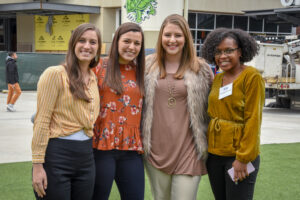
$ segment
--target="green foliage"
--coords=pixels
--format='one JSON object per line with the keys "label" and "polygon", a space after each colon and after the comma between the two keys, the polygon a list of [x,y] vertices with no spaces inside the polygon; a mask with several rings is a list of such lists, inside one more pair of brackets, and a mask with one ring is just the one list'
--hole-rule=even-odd
{"label": "green foliage", "polygon": [[[125,5],[128,14],[132,15],[132,17],[130,17],[131,20],[137,22],[137,23],[141,23],[144,19],[143,15],[144,16],[145,14],[145,18],[148,15],[154,15],[156,14],[155,7],[152,5],[157,5],[156,0],[127,0],[126,3],[126,7]],[[146,11],[148,8],[148,13],[146,13]]]}
{"label": "green foliage", "polygon": [[[300,189],[300,174],[299,170],[300,162],[300,143],[295,143],[293,144],[271,144],[261,146],[261,163],[256,185],[254,199],[257,200],[281,200],[286,199],[291,200],[295,200],[299,199]],[[31,162],[23,162],[19,163],[0,164],[0,200],[29,200],[34,199],[34,197],[31,185]],[[197,199],[209,200],[213,200],[213,197],[207,175],[202,177],[199,188]],[[118,200],[120,199],[116,185],[114,183],[109,200]],[[148,179],[146,177],[145,200],[152,200],[150,187]]]}

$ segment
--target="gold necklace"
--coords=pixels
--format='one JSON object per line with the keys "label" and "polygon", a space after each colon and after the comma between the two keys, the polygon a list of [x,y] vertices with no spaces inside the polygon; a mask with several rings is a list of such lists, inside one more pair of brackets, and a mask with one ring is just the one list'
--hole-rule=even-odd
{"label": "gold necklace", "polygon": [[174,93],[175,85],[171,85],[171,84],[167,77],[166,77],[168,89],[169,96],[168,101],[168,107],[170,108],[174,108],[176,105],[176,98],[174,97]]}

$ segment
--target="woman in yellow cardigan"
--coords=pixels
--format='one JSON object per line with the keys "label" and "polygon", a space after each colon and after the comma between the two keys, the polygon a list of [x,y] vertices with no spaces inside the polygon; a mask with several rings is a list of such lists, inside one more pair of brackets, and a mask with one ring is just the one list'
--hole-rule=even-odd
{"label": "woman in yellow cardigan", "polygon": [[[208,138],[208,153],[207,168],[212,189],[216,200],[246,200],[253,199],[254,187],[259,167],[260,157],[259,159],[260,132],[265,93],[264,82],[259,72],[251,66],[247,66],[243,63],[250,61],[258,52],[258,46],[256,42],[250,35],[243,31],[238,29],[229,29],[221,28],[214,31],[209,34],[202,48],[202,55],[208,62],[216,64],[223,72],[217,75],[213,83],[209,97],[208,106],[208,113],[211,119],[209,125],[207,134]],[[229,168],[233,168],[232,179],[228,172]],[[254,172],[250,173],[251,164],[255,167]]]}

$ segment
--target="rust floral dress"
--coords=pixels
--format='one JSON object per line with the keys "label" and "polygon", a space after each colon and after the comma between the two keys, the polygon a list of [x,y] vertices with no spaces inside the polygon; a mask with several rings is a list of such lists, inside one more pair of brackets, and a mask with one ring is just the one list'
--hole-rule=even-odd
{"label": "rust floral dress", "polygon": [[138,153],[143,153],[140,129],[141,111],[143,102],[143,98],[136,82],[136,67],[133,65],[120,65],[121,76],[124,90],[121,95],[117,95],[116,91],[104,85],[103,84],[106,71],[106,66],[101,64],[96,67],[94,71],[98,78],[98,82],[100,97],[100,113],[94,127],[93,148],[100,150],[111,150],[115,149],[120,150],[132,150],[140,152]]}

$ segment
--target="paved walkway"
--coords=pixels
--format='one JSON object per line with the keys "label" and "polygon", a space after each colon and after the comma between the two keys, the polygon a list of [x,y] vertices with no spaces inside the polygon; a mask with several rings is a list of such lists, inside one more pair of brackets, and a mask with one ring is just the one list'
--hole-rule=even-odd
{"label": "paved walkway", "polygon": [[15,107],[17,111],[15,112],[6,112],[6,100],[7,94],[0,93],[0,156],[0,163],[16,162],[23,161],[27,161],[31,160],[31,146],[32,132],[33,126],[30,120],[31,115],[35,112],[36,108],[36,92],[23,92],[20,97],[16,103]]}
{"label": "paved walkway", "polygon": [[[32,130],[33,126],[30,120],[31,116],[36,110],[36,92],[23,92],[16,104],[17,112],[12,113],[6,111],[6,98],[7,94],[0,93],[0,144],[0,163],[18,162],[31,160],[31,148]],[[261,138],[261,144],[278,143],[289,143],[300,142],[300,111],[297,111],[282,109],[265,108],[263,112],[263,118]]]}

